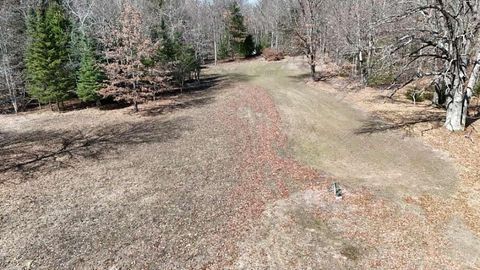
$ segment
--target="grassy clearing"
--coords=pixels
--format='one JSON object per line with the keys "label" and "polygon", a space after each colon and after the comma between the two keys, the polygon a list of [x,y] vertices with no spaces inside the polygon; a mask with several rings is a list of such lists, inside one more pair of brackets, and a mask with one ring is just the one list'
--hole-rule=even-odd
{"label": "grassy clearing", "polygon": [[[189,93],[146,105],[141,115],[132,115],[129,108],[112,111],[89,109],[59,114],[47,112],[0,117],[0,201],[0,267],[6,269],[122,268],[129,269],[229,269],[301,269],[310,267],[327,269],[418,268],[435,269],[476,268],[479,241],[469,222],[460,217],[452,218],[452,197],[459,181],[451,160],[413,138],[406,138],[382,118],[374,119],[339,99],[328,84],[307,85],[295,59],[272,64],[256,60],[221,65],[208,71],[230,80],[211,89]],[[328,189],[333,181],[339,182],[346,197],[337,201]]]}
{"label": "grassy clearing", "polygon": [[[306,265],[322,268],[349,269],[393,268],[398,269],[422,268],[433,269],[445,268],[458,269],[480,266],[472,252],[462,252],[464,247],[478,246],[480,242],[465,225],[465,220],[459,222],[454,211],[447,213],[441,209],[449,209],[455,205],[451,202],[460,182],[454,161],[445,154],[426,145],[420,139],[405,135],[401,125],[353,108],[343,100],[347,95],[339,95],[328,83],[306,84],[305,68],[296,59],[289,59],[279,63],[267,63],[258,61],[220,66],[219,70],[226,74],[241,74],[246,82],[267,89],[278,107],[289,141],[291,156],[324,173],[323,183],[293,194],[284,200],[271,204],[263,214],[261,223],[241,244],[243,252],[237,261],[237,266],[253,265],[263,268],[301,268]],[[344,189],[345,197],[343,201],[336,201],[327,189],[333,181],[339,182]],[[417,106],[409,113],[426,118],[416,119],[416,123],[435,121],[437,112],[433,110],[427,115],[419,113],[422,109]],[[370,106],[379,107],[372,102]]]}

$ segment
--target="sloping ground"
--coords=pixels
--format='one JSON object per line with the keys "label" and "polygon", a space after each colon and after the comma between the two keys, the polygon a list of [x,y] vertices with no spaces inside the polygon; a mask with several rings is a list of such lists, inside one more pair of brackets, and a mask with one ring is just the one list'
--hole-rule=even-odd
{"label": "sloping ground", "polygon": [[225,82],[213,90],[186,94],[169,101],[154,102],[144,107],[143,115],[132,115],[129,108],[115,111],[102,111],[90,109],[59,114],[48,112],[30,113],[17,116],[1,116],[0,121],[0,269],[223,269],[231,265],[238,253],[237,241],[247,234],[267,205],[303,187],[309,180],[318,179],[316,172],[280,155],[287,142],[279,124],[280,119],[273,102],[265,90],[237,83],[231,84]]}
{"label": "sloping ground", "polygon": [[[450,203],[456,193],[460,181],[457,175],[460,170],[448,155],[425,145],[421,140],[405,136],[404,132],[390,126],[380,119],[354,109],[340,98],[327,92],[334,92],[328,84],[313,86],[305,85],[304,79],[306,75],[299,70],[297,61],[291,59],[275,64],[268,64],[260,61],[220,66],[221,71],[268,90],[278,107],[288,135],[292,154],[299,160],[323,172],[332,178],[321,185],[296,193],[285,199],[269,205],[263,215],[260,223],[241,244],[241,255],[234,266],[247,270],[252,265],[260,269],[281,269],[285,268],[302,269],[373,269],[460,269],[480,267],[478,257],[480,241],[462,217],[440,209],[450,209],[455,206]],[[342,201],[336,201],[326,187],[330,181],[338,181],[344,189],[345,196]],[[377,128],[385,125],[389,128]],[[437,204],[440,199],[444,204]]]}
{"label": "sloping ground", "polygon": [[[445,115],[444,111],[432,107],[429,101],[415,104],[405,98],[404,93],[401,91],[391,99],[386,98],[387,93],[371,88],[366,88],[359,91],[348,90],[348,82],[338,78],[331,81],[337,88],[325,88],[321,82],[318,86],[322,89],[332,90],[330,91],[360,109],[368,112],[374,117],[382,122],[384,126],[404,131],[406,135],[415,137],[452,158],[455,162],[459,173],[459,179],[456,183],[450,197],[428,197],[421,205],[425,206],[425,210],[430,219],[440,223],[448,224],[446,228],[451,242],[459,251],[456,255],[467,261],[477,257],[480,252],[480,173],[478,169],[480,165],[480,123],[474,109],[478,110],[478,98],[473,98],[471,106],[469,124],[465,132],[451,133],[442,127]],[[380,132],[383,130],[373,129],[372,132]],[[471,239],[465,243],[465,239]]]}
{"label": "sloping ground", "polygon": [[[208,72],[225,74],[230,78],[216,87],[149,104],[141,115],[131,114],[129,109],[106,111],[91,109],[60,114],[45,112],[0,117],[0,269],[343,269],[453,269],[478,268],[479,239],[465,220],[448,212],[455,206],[450,203],[459,182],[452,162],[439,152],[434,152],[416,139],[403,137],[401,132],[371,133],[358,132],[371,119],[368,115],[355,110],[332,95],[305,84],[295,61],[270,64],[260,61],[220,65]],[[339,182],[345,195],[343,200],[335,200],[328,188],[333,181]]]}

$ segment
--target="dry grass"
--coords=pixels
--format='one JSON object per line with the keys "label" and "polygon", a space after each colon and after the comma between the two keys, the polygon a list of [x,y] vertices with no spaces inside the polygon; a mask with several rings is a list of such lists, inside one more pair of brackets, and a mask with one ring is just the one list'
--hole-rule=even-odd
{"label": "dry grass", "polygon": [[[288,135],[291,153],[299,160],[330,175],[306,190],[300,190],[283,199],[267,205],[258,224],[240,244],[240,255],[234,265],[242,269],[373,269],[455,269],[476,268],[480,266],[476,255],[479,251],[480,241],[466,221],[451,210],[457,206],[452,201],[461,179],[457,177],[456,165],[448,154],[425,145],[421,139],[413,137],[417,129],[425,134],[441,120],[440,111],[424,105],[414,105],[403,100],[386,103],[376,90],[370,89],[372,96],[359,92],[339,91],[326,82],[305,85],[306,75],[299,68],[298,59],[288,59],[278,64],[267,64],[261,61],[242,65],[232,64],[220,67],[223,72],[241,74],[248,83],[267,89],[279,109],[283,125]],[[336,201],[328,187],[334,181],[339,181],[346,197],[341,201]],[[350,108],[350,104],[356,106],[356,110]],[[369,110],[361,110],[363,106]]]}
{"label": "dry grass", "polygon": [[144,105],[140,114],[132,114],[130,108],[108,111],[89,109],[59,114],[45,111],[0,118],[2,128],[0,136],[0,199],[0,269],[223,269],[231,266],[238,253],[237,242],[247,234],[267,205],[302,188],[309,179],[318,178],[315,171],[304,167],[280,153],[286,146],[286,138],[280,127],[280,120],[273,101],[263,89],[236,83],[242,76],[231,76],[232,80],[222,82],[217,88],[170,97]]}
{"label": "dry grass", "polygon": [[[387,98],[388,93],[372,88],[348,89],[348,82],[338,78],[331,81],[337,87],[329,89],[334,93],[341,95],[344,100],[352,104],[358,108],[371,114],[373,119],[380,121],[381,125],[369,130],[380,131],[392,128],[401,129],[409,136],[417,137],[433,148],[446,154],[454,159],[459,169],[460,180],[455,186],[457,190],[451,200],[445,201],[430,201],[437,206],[430,206],[427,212],[431,215],[442,216],[444,220],[459,215],[462,219],[476,235],[480,238],[480,176],[478,168],[480,167],[480,122],[477,115],[477,97],[472,100],[471,118],[465,132],[451,133],[442,127],[445,115],[443,110],[432,107],[430,100],[415,105],[403,96],[404,89],[400,90],[392,99]],[[365,128],[369,128],[368,124]]]}
{"label": "dry grass", "polygon": [[425,213],[427,220],[446,230],[446,236],[448,244],[454,247],[452,253],[466,261],[470,261],[469,265],[479,267],[479,262],[476,256],[480,250],[480,175],[478,169],[480,165],[480,123],[477,119],[476,98],[472,100],[471,119],[465,132],[453,133],[442,127],[445,115],[443,110],[432,107],[430,101],[414,104],[405,98],[403,93],[407,89],[402,89],[391,99],[387,98],[388,93],[372,88],[360,88],[356,85],[352,85],[344,79],[335,78],[328,82],[336,87],[329,87],[319,86],[323,89],[328,89],[334,94],[361,110],[368,112],[373,120],[362,128],[370,132],[382,132],[392,129],[399,129],[408,136],[417,138],[437,151],[453,159],[459,173],[459,179],[451,190],[451,196],[445,197],[432,196],[427,194],[414,198],[410,197],[406,198],[412,203],[420,206]]}
{"label": "dry grass", "polygon": [[[0,118],[0,269],[332,269],[462,269],[479,267],[478,206],[478,164],[472,153],[478,153],[478,133],[452,134],[433,128],[438,111],[424,105],[414,106],[402,101],[386,103],[373,88],[363,92],[339,92],[327,84],[307,85],[295,59],[287,59],[273,65],[260,60],[225,64],[210,71],[226,74],[230,81],[219,82],[216,87],[164,98],[144,106],[141,115],[132,114],[130,108],[107,111],[89,109],[59,114],[45,111]],[[448,154],[463,165],[458,181],[451,158],[444,152],[436,151],[402,132],[406,127],[412,135],[424,134],[420,139]],[[339,181],[345,195],[343,200],[336,200],[329,188],[333,181]],[[376,116],[352,109],[347,102]],[[426,119],[411,119],[425,111]]]}

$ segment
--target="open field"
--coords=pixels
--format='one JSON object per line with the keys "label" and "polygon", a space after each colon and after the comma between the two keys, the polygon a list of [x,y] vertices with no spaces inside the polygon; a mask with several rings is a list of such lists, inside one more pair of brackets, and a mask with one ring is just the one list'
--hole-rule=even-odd
{"label": "open field", "polygon": [[[435,136],[424,138],[406,137],[402,131],[393,129],[371,132],[372,115],[342,101],[330,84],[306,85],[297,61],[288,59],[279,63],[267,63],[260,60],[223,64],[207,71],[212,84],[206,89],[186,93],[144,105],[140,114],[132,114],[130,108],[111,110],[86,109],[59,114],[47,111],[0,117],[0,269],[331,269],[463,269],[480,267],[480,235],[463,211],[441,211],[456,208],[466,168],[458,166],[457,156],[433,143],[427,145],[426,140]],[[336,180],[344,190],[344,200],[335,200],[328,187]],[[470,217],[478,215],[473,197],[463,202],[470,206]],[[470,179],[470,185],[478,184],[478,179]]]}

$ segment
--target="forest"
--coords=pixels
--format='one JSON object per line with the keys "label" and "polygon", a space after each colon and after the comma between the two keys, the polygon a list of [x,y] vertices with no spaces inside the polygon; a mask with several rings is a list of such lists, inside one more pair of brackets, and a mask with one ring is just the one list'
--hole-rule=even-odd
{"label": "forest", "polygon": [[423,77],[431,82],[430,93],[426,94],[424,89],[416,89],[412,97],[427,96],[438,106],[446,109],[445,127],[452,131],[459,131],[465,128],[469,99],[478,92],[477,81],[480,56],[478,45],[478,3],[470,1],[414,1],[404,2],[373,0],[332,1],[328,0],[264,0],[252,2],[184,0],[180,1],[158,0],[123,1],[81,0],[75,1],[22,1],[4,0],[1,6],[1,52],[2,56],[0,96],[3,107],[10,105],[15,113],[33,105],[55,105],[60,111],[63,101],[76,97],[85,102],[97,102],[101,99],[109,98],[133,104],[136,110],[138,103],[151,99],[158,93],[173,86],[182,87],[187,81],[199,76],[202,65],[228,59],[253,56],[261,53],[264,48],[270,48],[289,55],[305,55],[311,70],[311,77],[315,79],[320,61],[327,57],[345,69],[345,73],[367,85],[382,86],[392,90],[392,96],[397,89]]}

